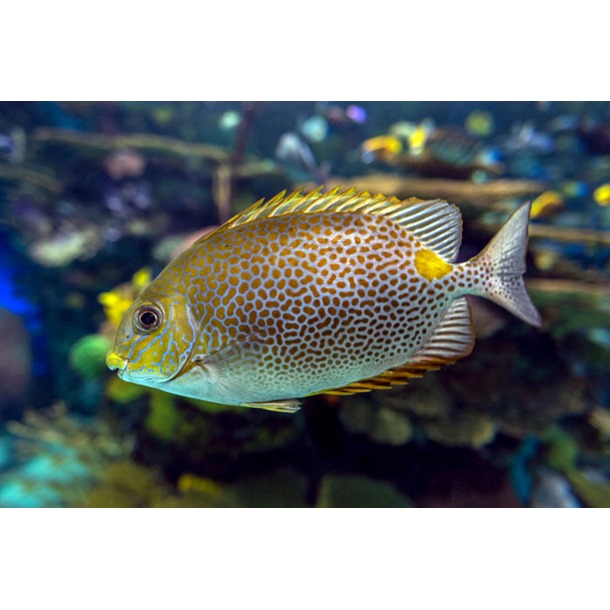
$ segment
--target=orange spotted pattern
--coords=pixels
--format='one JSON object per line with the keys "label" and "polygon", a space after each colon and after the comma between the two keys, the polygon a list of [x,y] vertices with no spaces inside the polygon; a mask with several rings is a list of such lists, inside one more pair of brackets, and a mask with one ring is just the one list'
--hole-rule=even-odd
{"label": "orange spotted pattern", "polygon": [[[155,280],[156,292],[183,291],[199,325],[199,336],[191,360],[225,350],[217,370],[208,371],[226,391],[233,392],[238,403],[243,388],[243,402],[264,401],[291,396],[302,396],[345,385],[402,364],[424,344],[455,297],[471,292],[478,281],[464,266],[451,266],[451,271],[439,279],[427,279],[418,273],[414,263],[415,253],[425,247],[398,224],[380,215],[324,212],[264,218],[211,236],[183,253]],[[239,358],[231,359],[230,345],[240,346]]]}

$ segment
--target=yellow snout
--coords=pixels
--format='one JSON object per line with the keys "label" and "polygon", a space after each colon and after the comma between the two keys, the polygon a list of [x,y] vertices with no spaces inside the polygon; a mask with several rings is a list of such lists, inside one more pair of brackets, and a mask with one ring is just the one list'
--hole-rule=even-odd
{"label": "yellow snout", "polygon": [[120,356],[118,356],[115,352],[111,351],[106,355],[106,363],[109,369],[114,370],[123,370],[126,368],[128,361]]}

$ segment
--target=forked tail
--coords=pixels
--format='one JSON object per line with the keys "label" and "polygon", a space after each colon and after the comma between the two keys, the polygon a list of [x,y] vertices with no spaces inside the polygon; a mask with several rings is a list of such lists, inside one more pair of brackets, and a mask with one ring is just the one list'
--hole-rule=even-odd
{"label": "forked tail", "polygon": [[531,204],[527,203],[514,212],[509,219],[480,254],[471,261],[475,265],[481,270],[484,278],[481,295],[497,303],[524,321],[537,327],[541,326],[541,317],[531,300],[526,290],[523,278],[526,268],[525,260],[529,217]]}

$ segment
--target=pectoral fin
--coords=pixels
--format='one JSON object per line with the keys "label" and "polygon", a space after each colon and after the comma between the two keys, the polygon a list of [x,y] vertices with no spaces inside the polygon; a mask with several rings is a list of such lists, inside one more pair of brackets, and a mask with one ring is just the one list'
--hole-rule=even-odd
{"label": "pectoral fin", "polygon": [[[258,335],[251,335],[232,343],[212,353],[203,355],[196,355],[192,360],[191,366],[196,366],[205,369],[215,384],[224,387],[229,395],[238,395],[242,392],[237,391],[236,371],[240,371],[238,376],[246,381],[250,372],[254,372],[256,364],[260,357],[264,342]],[[299,401],[292,399],[264,402],[250,402],[238,403],[242,407],[263,409],[276,412],[293,413],[300,409]]]}
{"label": "pectoral fin", "polygon": [[197,365],[216,372],[223,378],[226,371],[237,368],[243,370],[254,366],[259,356],[263,342],[257,335],[251,335],[239,340],[231,343],[219,349],[208,354],[194,356],[193,361]]}

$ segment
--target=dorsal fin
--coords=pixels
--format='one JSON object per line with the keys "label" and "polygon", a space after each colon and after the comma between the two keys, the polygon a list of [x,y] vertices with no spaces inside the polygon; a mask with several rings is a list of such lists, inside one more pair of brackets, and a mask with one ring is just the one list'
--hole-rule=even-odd
{"label": "dorsal fin", "polygon": [[417,200],[404,200],[410,203],[402,209],[387,214],[388,218],[396,222],[415,235],[431,250],[450,263],[454,262],[457,257],[459,248],[461,244],[462,228],[461,214],[456,206],[443,200],[431,200],[425,201]]}
{"label": "dorsal fin", "polygon": [[437,370],[445,365],[452,364],[471,353],[475,339],[470,308],[466,297],[461,297],[453,301],[440,323],[431,337],[409,361],[402,365],[385,371],[374,377],[358,381],[341,388],[319,392],[327,394],[346,395],[380,389],[389,389],[397,385],[407,384],[411,378],[422,377],[428,370]]}
{"label": "dorsal fin", "polygon": [[383,215],[396,222],[412,233],[429,248],[449,262],[454,262],[461,239],[461,217],[458,208],[441,200],[424,201],[414,197],[401,200],[395,197],[387,197],[380,194],[373,196],[368,191],[360,192],[353,188],[340,192],[340,186],[325,193],[319,187],[308,194],[303,194],[301,189],[287,195],[285,190],[268,201],[261,199],[244,211],[230,219],[217,229],[200,238],[197,243],[203,241],[216,234],[260,219],[291,214],[301,214],[323,212],[360,212],[366,214]]}

